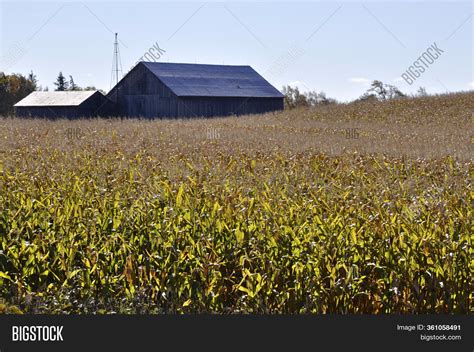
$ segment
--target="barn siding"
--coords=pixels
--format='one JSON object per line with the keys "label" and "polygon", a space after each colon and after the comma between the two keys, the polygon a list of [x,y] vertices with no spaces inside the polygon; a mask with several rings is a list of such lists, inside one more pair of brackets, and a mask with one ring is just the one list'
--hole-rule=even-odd
{"label": "barn siding", "polygon": [[138,65],[106,96],[117,104],[117,115],[122,116],[151,118],[172,116],[176,115],[177,98],[168,87],[167,87],[146,68],[142,65]]}
{"label": "barn siding", "polygon": [[206,97],[180,97],[178,99],[179,109],[178,107],[179,116],[188,117],[204,117],[221,116],[238,115],[264,113],[283,109],[283,100],[279,98],[250,98]]}
{"label": "barn siding", "polygon": [[163,97],[156,95],[151,95],[138,94],[134,95],[123,95],[118,104],[121,108],[122,115],[133,117],[156,118],[172,117],[170,118],[185,117],[201,117],[224,116],[263,113],[283,109],[283,101],[279,98],[240,98],[198,97],[187,98]]}
{"label": "barn siding", "polygon": [[16,116],[21,117],[38,117],[54,119],[63,118],[74,119],[72,118],[89,117],[93,116],[94,110],[90,108],[68,107],[64,107],[52,106],[48,107],[42,106],[36,107],[16,107]]}

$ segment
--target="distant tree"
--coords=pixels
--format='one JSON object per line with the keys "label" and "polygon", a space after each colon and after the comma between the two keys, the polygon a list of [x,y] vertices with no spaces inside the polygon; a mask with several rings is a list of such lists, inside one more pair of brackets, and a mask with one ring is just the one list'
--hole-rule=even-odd
{"label": "distant tree", "polygon": [[77,85],[76,85],[72,76],[71,74],[69,77],[70,78],[69,81],[69,90],[72,91],[76,91],[83,90]]}
{"label": "distant tree", "polygon": [[32,72],[34,71],[30,71],[30,73],[28,75],[28,79],[31,83],[35,90],[39,89],[38,88],[38,81],[36,75]]}
{"label": "distant tree", "polygon": [[390,85],[386,84],[388,85],[385,85],[387,90],[387,99],[395,99],[402,98],[406,97],[406,94],[402,93],[396,86]]}
{"label": "distant tree", "polygon": [[54,82],[54,84],[57,88],[54,90],[59,91],[64,91],[68,90],[69,86],[69,85],[64,76],[62,72],[59,72],[59,74],[56,80],[56,82]]}
{"label": "distant tree", "polygon": [[307,101],[310,106],[314,106],[325,105],[334,104],[338,102],[336,100],[332,98],[328,98],[324,92],[322,91],[319,93],[315,91],[311,91],[305,94],[306,98]]}
{"label": "distant tree", "polygon": [[428,94],[425,88],[420,86],[418,90],[417,89],[417,93],[416,95],[421,97],[428,96]]}
{"label": "distant tree", "polygon": [[283,86],[282,91],[284,95],[284,100],[285,108],[292,109],[298,107],[305,107],[309,106],[313,107],[317,106],[333,104],[337,104],[337,100],[332,98],[328,98],[324,92],[310,91],[306,93],[301,93],[297,87],[292,87],[288,85],[287,86]]}
{"label": "distant tree", "polygon": [[88,86],[82,89],[85,91],[98,91],[105,95],[106,95],[106,92],[104,90],[100,89],[98,89],[94,86]]}
{"label": "distant tree", "polygon": [[29,78],[24,76],[20,74],[15,74],[7,75],[0,71],[0,115],[4,116],[13,114],[14,110],[13,105],[34,91],[36,87],[34,81]]}
{"label": "distant tree", "polygon": [[386,100],[388,92],[383,83],[383,82],[376,80],[374,80],[371,84],[371,88],[369,88],[367,92],[369,95],[372,94],[378,98],[380,100]]}
{"label": "distant tree", "polygon": [[375,94],[367,93],[367,92],[362,95],[362,96],[355,100],[358,101],[371,101],[375,102],[379,100],[378,99]]}
{"label": "distant tree", "polygon": [[289,109],[292,109],[298,107],[307,106],[309,105],[305,95],[300,93],[298,87],[292,87],[288,85],[283,87],[284,101],[285,107]]}
{"label": "distant tree", "polygon": [[374,100],[383,101],[400,98],[406,97],[406,95],[399,90],[396,86],[385,84],[381,81],[375,79],[371,84],[370,88],[357,100],[362,101]]}

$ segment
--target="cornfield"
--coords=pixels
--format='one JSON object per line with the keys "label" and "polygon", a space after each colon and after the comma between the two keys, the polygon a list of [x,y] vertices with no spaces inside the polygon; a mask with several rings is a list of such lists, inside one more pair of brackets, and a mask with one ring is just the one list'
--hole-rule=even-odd
{"label": "cornfield", "polygon": [[[235,118],[164,121],[122,120],[25,120],[6,118],[0,120],[0,260],[0,312],[59,313],[469,313],[473,311],[473,250],[472,130],[473,93],[385,103],[339,106],[316,111],[304,110]],[[347,129],[357,129],[357,138],[347,137]]]}

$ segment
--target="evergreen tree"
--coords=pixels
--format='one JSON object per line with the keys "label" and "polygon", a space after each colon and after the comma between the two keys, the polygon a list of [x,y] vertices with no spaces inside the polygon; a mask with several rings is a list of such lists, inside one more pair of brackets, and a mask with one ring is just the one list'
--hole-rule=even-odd
{"label": "evergreen tree", "polygon": [[36,75],[32,72],[34,71],[30,71],[30,73],[28,75],[28,79],[31,83],[34,90],[37,90],[38,88],[38,81]]}
{"label": "evergreen tree", "polygon": [[56,82],[54,82],[54,86],[55,84],[57,88],[54,90],[59,91],[64,91],[68,90],[69,85],[64,76],[62,72],[59,72],[59,74],[56,80]]}

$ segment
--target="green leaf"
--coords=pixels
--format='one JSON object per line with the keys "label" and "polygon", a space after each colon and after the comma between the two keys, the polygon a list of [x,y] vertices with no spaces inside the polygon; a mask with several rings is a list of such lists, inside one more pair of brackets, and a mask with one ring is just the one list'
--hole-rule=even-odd
{"label": "green leaf", "polygon": [[181,205],[182,201],[182,197],[184,190],[184,184],[181,184],[178,191],[176,198],[176,205],[179,207]]}
{"label": "green leaf", "polygon": [[357,243],[357,239],[356,230],[353,228],[350,233],[351,240],[353,244],[356,244]]}
{"label": "green leaf", "polygon": [[236,228],[235,231],[235,235],[238,243],[244,242],[243,241],[245,236],[244,232],[243,232],[238,228]]}
{"label": "green leaf", "polygon": [[8,280],[12,281],[11,277],[7,274],[1,271],[0,272],[0,277]]}

